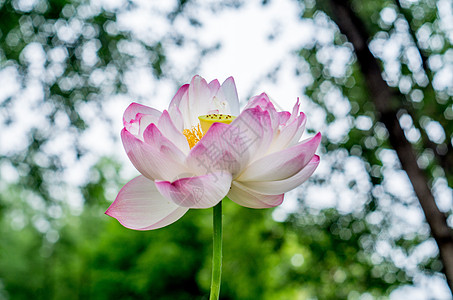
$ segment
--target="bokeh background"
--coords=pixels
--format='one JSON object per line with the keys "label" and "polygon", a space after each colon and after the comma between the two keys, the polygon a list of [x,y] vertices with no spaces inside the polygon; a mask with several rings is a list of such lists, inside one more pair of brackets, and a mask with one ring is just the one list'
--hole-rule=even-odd
{"label": "bokeh background", "polygon": [[[224,203],[224,268],[221,299],[452,299],[444,272],[444,265],[417,196],[407,174],[407,165],[399,163],[398,140],[416,155],[409,169],[420,171],[440,213],[431,217],[450,231],[453,226],[452,166],[453,118],[453,4],[451,0],[298,0],[157,1],[137,0],[0,0],[0,299],[208,299],[212,245],[211,210],[193,210],[171,226],[154,231],[139,232],[126,229],[104,213],[124,183],[139,174],[128,161],[119,137],[124,109],[133,101],[165,110],[177,88],[198,73],[209,81],[234,76],[242,105],[253,95],[266,91],[281,109],[290,110],[298,97],[308,118],[306,138],[319,131],[323,134],[320,165],[312,179],[286,195],[284,205],[272,210],[252,210],[230,203]],[[401,136],[389,129],[389,117]]]}

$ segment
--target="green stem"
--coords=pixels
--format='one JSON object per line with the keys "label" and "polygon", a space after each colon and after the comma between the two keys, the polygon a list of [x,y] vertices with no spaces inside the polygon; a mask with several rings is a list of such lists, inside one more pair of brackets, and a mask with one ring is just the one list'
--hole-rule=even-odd
{"label": "green stem", "polygon": [[[212,271],[212,275],[210,296],[210,300],[218,300],[220,293],[221,278],[222,258],[222,199],[213,209],[213,250]],[[228,198],[225,196],[224,200]]]}

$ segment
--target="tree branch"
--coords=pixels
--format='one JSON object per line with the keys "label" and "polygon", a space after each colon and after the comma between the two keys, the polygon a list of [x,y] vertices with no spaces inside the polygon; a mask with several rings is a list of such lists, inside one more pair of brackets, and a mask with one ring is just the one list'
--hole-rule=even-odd
{"label": "tree branch", "polygon": [[[397,6],[399,11],[402,15],[407,23],[408,27],[408,32],[412,39],[413,44],[419,55],[421,59],[424,72],[428,79],[428,83],[427,88],[432,96],[435,97],[435,91],[432,82],[433,78],[433,74],[428,66],[428,58],[424,51],[422,51],[417,41],[416,33],[412,27],[412,18],[408,10],[403,8],[401,4],[400,0],[394,0]],[[438,145],[430,141],[424,128],[422,128],[417,124],[418,129],[421,131],[423,140],[423,146],[432,150],[441,167],[443,168],[445,173],[448,174],[453,168],[453,148],[451,143],[446,142],[447,149],[441,152],[439,150]],[[405,107],[410,111],[408,111],[414,120],[414,125],[416,124],[415,119],[415,115],[412,109]],[[445,125],[445,120],[444,120],[443,125]],[[450,180],[449,182],[450,186],[451,184]],[[435,102],[435,99],[432,100]]]}
{"label": "tree branch", "polygon": [[330,0],[333,12],[336,18],[336,22],[340,30],[348,39],[352,44],[367,85],[370,91],[370,95],[378,113],[380,119],[385,125],[389,133],[389,139],[390,143],[395,150],[401,163],[403,169],[407,174],[422,208],[434,238],[438,246],[448,284],[453,294],[453,234],[446,221],[446,217],[438,208],[428,183],[428,179],[423,171],[418,166],[415,151],[412,145],[406,138],[398,120],[397,113],[402,104],[394,99],[392,90],[382,78],[381,71],[378,61],[372,54],[368,46],[370,35],[366,32],[365,25],[359,18],[351,8],[349,1],[345,0]]}

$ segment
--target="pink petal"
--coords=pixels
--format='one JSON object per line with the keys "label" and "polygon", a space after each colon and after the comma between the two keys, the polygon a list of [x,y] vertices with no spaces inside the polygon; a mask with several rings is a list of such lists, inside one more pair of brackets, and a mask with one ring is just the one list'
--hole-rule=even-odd
{"label": "pink petal", "polygon": [[279,124],[279,116],[273,104],[266,93],[262,93],[261,95],[255,96],[250,99],[248,105],[247,103],[246,108],[260,107],[262,109],[268,112],[271,120],[271,124],[274,131],[278,128]]}
{"label": "pink petal", "polygon": [[279,133],[275,137],[269,149],[268,153],[277,152],[294,145],[298,143],[302,134],[303,134],[305,128],[306,120],[305,114],[301,113],[300,116],[281,128]]}
{"label": "pink petal", "polygon": [[240,115],[239,114],[239,101],[236,86],[233,77],[229,77],[224,81],[222,85],[218,90],[216,96],[220,102],[221,103],[223,102],[227,104],[228,107],[226,112],[220,112],[223,113],[230,114],[236,116]]}
{"label": "pink petal", "polygon": [[154,116],[155,118],[159,118],[161,114],[161,112],[153,108],[143,105],[136,103],[131,103],[127,108],[124,113],[123,116],[123,123],[126,124],[130,122],[131,120],[135,120],[137,115],[137,114]]}
{"label": "pink petal", "polygon": [[245,108],[245,109],[249,108],[253,108],[258,106],[262,108],[264,110],[268,108],[276,110],[275,109],[275,108],[271,101],[266,93],[261,93],[260,95],[254,96],[249,100]]}
{"label": "pink petal", "polygon": [[[157,124],[158,121],[160,116],[158,117],[152,115],[148,115],[140,114],[141,113],[137,114],[136,120],[137,120],[139,125],[138,132],[139,133],[135,134],[134,135],[141,140],[143,140],[143,134],[146,129],[149,125],[153,123]],[[125,127],[129,132],[133,133],[126,127]]]}
{"label": "pink petal", "polygon": [[298,117],[300,107],[299,98],[297,98],[297,102],[295,104],[293,108],[293,111],[292,111],[290,120],[288,120],[288,123],[290,123]]}
{"label": "pink petal", "polygon": [[220,87],[220,84],[218,80],[216,79],[214,80],[212,80],[208,85],[209,89],[211,90],[211,94],[214,95],[216,94]]}
{"label": "pink petal", "polygon": [[172,158],[178,162],[183,163],[186,158],[184,154],[174,143],[164,136],[162,134],[155,124],[150,124],[146,129],[143,135],[145,143],[150,145],[161,153],[166,155]]}
{"label": "pink petal", "polygon": [[208,208],[214,206],[223,199],[230,189],[232,177],[230,173],[224,172],[216,172],[205,175],[190,177],[185,177],[172,182],[168,181],[156,181],[156,186],[163,196],[172,201],[179,206],[193,208]]}
{"label": "pink petal", "polygon": [[281,111],[283,112],[278,112],[279,125],[286,125],[287,122],[290,118],[291,117],[291,113],[290,113],[286,111]]}
{"label": "pink petal", "polygon": [[159,119],[158,124],[158,128],[162,134],[177,146],[183,153],[188,154],[190,150],[190,148],[186,138],[182,133],[182,131],[180,131],[175,127],[169,114],[165,109],[164,111]]}
{"label": "pink petal", "polygon": [[297,123],[298,123],[296,132],[291,139],[289,143],[289,145],[293,145],[299,142],[299,141],[302,136],[305,129],[306,122],[306,118],[305,114],[301,112],[299,117],[296,119]]}
{"label": "pink petal", "polygon": [[236,134],[241,136],[241,140],[246,142],[246,145],[250,154],[250,158],[256,160],[266,153],[272,141],[274,134],[271,124],[271,120],[268,111],[264,111],[259,107],[252,108],[246,109],[230,124],[235,130]]}
{"label": "pink petal", "polygon": [[319,156],[315,155],[307,165],[299,172],[293,176],[286,179],[273,181],[253,181],[241,182],[244,186],[258,193],[261,193],[267,195],[276,195],[280,194],[285,193],[295,188],[304,182],[312,175],[319,163]]}
{"label": "pink petal", "polygon": [[118,220],[125,227],[136,230],[148,230],[160,228],[168,225],[174,222],[183,216],[188,210],[188,208],[178,206],[164,198],[157,190],[154,182],[142,176],[138,176],[126,184],[120,191],[114,202],[110,206],[106,212],[106,214]]}
{"label": "pink petal", "polygon": [[[147,139],[155,138],[156,142],[156,145],[151,145],[140,140],[125,129],[122,129],[121,136],[123,145],[129,158],[138,171],[143,175],[152,180],[157,179],[172,180],[180,174],[186,173],[187,169],[182,162],[184,154],[178,149],[163,137],[157,133],[154,133],[155,137],[150,137],[151,133],[147,134]],[[177,160],[179,155],[180,162]],[[152,123],[150,126],[155,127]],[[178,150],[180,153],[178,156]]]}
{"label": "pink petal", "polygon": [[170,103],[169,108],[172,107],[179,107],[181,100],[182,99],[184,95],[187,91],[189,87],[189,84],[185,84],[179,88],[177,92],[173,98]]}
{"label": "pink petal", "polygon": [[290,148],[270,154],[250,164],[237,179],[237,181],[269,181],[282,180],[294,175],[307,165],[308,162],[312,159],[321,140],[321,134],[319,133],[310,139],[302,142]]}
{"label": "pink petal", "polygon": [[195,171],[196,174],[204,174],[222,170],[232,174],[237,174],[247,163],[250,157],[248,149],[247,136],[241,134],[239,128],[222,123],[214,123],[204,136],[191,150],[187,159],[187,163],[190,169]]}
{"label": "pink petal", "polygon": [[250,189],[238,182],[233,181],[231,188],[227,196],[231,200],[242,206],[252,208],[266,208],[278,206],[282,203],[284,198],[284,194],[276,195],[264,195],[256,192]]}

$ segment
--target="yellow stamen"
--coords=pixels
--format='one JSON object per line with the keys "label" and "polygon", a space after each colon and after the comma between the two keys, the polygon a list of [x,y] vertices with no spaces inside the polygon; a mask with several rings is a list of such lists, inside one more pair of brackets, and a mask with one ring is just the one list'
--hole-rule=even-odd
{"label": "yellow stamen", "polygon": [[183,132],[189,144],[190,149],[191,149],[200,141],[203,136],[201,129],[199,124],[197,127],[193,127],[190,129],[184,129]]}

